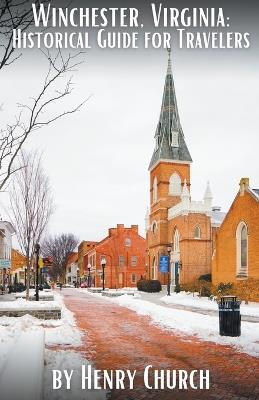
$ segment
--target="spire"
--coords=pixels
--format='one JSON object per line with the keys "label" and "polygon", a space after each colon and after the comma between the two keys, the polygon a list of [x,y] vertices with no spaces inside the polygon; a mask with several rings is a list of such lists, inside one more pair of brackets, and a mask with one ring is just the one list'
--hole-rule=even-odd
{"label": "spire", "polygon": [[190,163],[192,160],[184,139],[184,136],[180,122],[173,78],[172,73],[171,50],[169,47],[168,52],[168,63],[161,108],[159,120],[155,135],[156,145],[150,164],[149,169],[151,169],[157,161],[162,160],[181,161]]}
{"label": "spire", "polygon": [[204,200],[204,203],[207,207],[210,212],[211,210],[211,209],[213,197],[210,186],[209,182],[208,180],[207,184],[203,200]]}
{"label": "spire", "polygon": [[181,196],[182,201],[184,199],[190,199],[190,194],[187,186],[187,182],[185,178],[183,187],[182,191]]}
{"label": "spire", "polygon": [[213,196],[211,190],[209,181],[207,181],[207,184],[206,189],[204,195],[204,200],[212,200],[213,198]]}
{"label": "spire", "polygon": [[172,70],[171,55],[171,48],[169,48],[167,49],[168,53],[168,64],[167,71],[167,75],[172,75]]}

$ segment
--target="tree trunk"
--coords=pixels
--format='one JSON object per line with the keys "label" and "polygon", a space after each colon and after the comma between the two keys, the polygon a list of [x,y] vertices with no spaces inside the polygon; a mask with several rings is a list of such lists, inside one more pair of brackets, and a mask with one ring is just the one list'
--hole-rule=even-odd
{"label": "tree trunk", "polygon": [[28,251],[26,255],[27,259],[27,273],[26,290],[26,300],[29,301],[29,296],[30,282],[31,272],[30,268],[31,266],[29,253]]}

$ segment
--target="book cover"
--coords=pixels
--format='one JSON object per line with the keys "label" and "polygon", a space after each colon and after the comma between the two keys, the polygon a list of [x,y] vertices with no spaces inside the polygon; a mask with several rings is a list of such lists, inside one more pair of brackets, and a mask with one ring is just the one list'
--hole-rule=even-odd
{"label": "book cover", "polygon": [[196,399],[259,399],[259,285],[259,226],[258,129],[258,4],[254,1],[165,1],[119,2],[47,0],[0,0],[0,191],[0,396],[2,400],[91,399]]}

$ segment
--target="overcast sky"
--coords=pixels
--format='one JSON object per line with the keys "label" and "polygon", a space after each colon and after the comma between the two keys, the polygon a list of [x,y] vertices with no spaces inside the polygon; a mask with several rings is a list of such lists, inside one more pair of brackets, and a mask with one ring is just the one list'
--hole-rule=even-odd
{"label": "overcast sky", "polygon": [[[72,232],[83,240],[101,240],[107,233],[108,228],[122,222],[127,226],[138,224],[144,236],[144,219],[149,200],[149,179],[148,166],[154,147],[154,136],[160,110],[167,63],[167,54],[165,50],[133,50],[107,51],[93,48],[83,56],[85,62],[74,75],[75,89],[69,101],[71,106],[91,96],[81,111],[36,132],[26,145],[26,149],[39,149],[43,151],[44,167],[50,179],[55,201],[56,209],[49,226],[49,233]],[[222,206],[223,210],[228,209],[238,189],[240,177],[250,177],[251,187],[259,187],[258,138],[258,100],[259,96],[258,47],[258,32],[253,29],[254,13],[246,13],[241,23],[241,7],[233,17],[233,26],[239,26],[240,30],[253,31],[251,48],[247,50],[192,50],[186,51],[173,49],[173,70],[180,117],[187,145],[193,159],[191,170],[191,195],[194,200],[202,199],[208,179],[214,196],[213,204]],[[16,102],[26,102],[28,98],[37,92],[43,79],[46,64],[40,52],[26,51],[23,57],[0,74],[0,103],[4,103],[0,116],[3,124],[16,114]],[[1,214],[5,219],[8,206],[8,194],[1,194]]]}

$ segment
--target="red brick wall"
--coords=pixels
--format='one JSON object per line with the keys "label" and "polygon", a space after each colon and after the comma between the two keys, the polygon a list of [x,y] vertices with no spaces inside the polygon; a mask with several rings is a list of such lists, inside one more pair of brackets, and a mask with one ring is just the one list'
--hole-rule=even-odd
{"label": "red brick wall", "polygon": [[[94,251],[96,255],[96,271],[101,271],[101,258],[103,255],[106,259],[105,278],[105,288],[131,287],[135,287],[136,283],[132,282],[132,274],[135,274],[136,281],[140,279],[141,275],[144,276],[146,271],[145,259],[146,249],[146,240],[138,234],[138,227],[132,224],[131,228],[126,228],[122,225],[117,225],[117,228],[113,228],[109,230],[110,236],[101,242],[95,247]],[[95,286],[102,286],[101,276],[95,273]],[[137,265],[132,267],[131,263],[131,256],[137,256]],[[124,266],[119,266],[119,256],[124,256]],[[130,239],[131,245],[126,247],[125,243],[125,239]]]}
{"label": "red brick wall", "polygon": [[[150,202],[151,206],[150,221],[150,225],[151,229],[147,232],[149,276],[151,278],[152,263],[155,256],[156,258],[157,270],[159,270],[159,255],[163,254],[167,254],[167,245],[172,244],[174,228],[177,227],[180,234],[180,260],[182,263],[182,268],[180,274],[180,282],[184,283],[192,281],[202,275],[211,272],[212,236],[210,218],[204,214],[190,214],[187,216],[180,216],[168,222],[168,209],[177,204],[180,200],[180,196],[173,196],[169,195],[169,181],[171,176],[175,171],[181,178],[183,186],[185,178],[190,191],[190,164],[181,164],[161,162],[151,171],[150,178]],[[152,205],[153,193],[153,183],[156,176],[158,184],[158,202]],[[201,232],[201,239],[194,239],[194,228],[199,225]],[[167,278],[164,274],[158,273],[157,278],[165,285]],[[157,230],[155,234],[152,231],[152,225],[155,220],[157,223]]]}
{"label": "red brick wall", "polygon": [[245,191],[242,197],[238,191],[238,193],[224,221],[218,231],[216,237],[216,251],[214,252],[212,264],[212,273],[213,283],[217,284],[221,282],[237,282],[236,273],[237,269],[236,264],[236,230],[238,225],[241,221],[245,222],[248,228],[248,277],[259,279],[259,203],[249,192]]}

